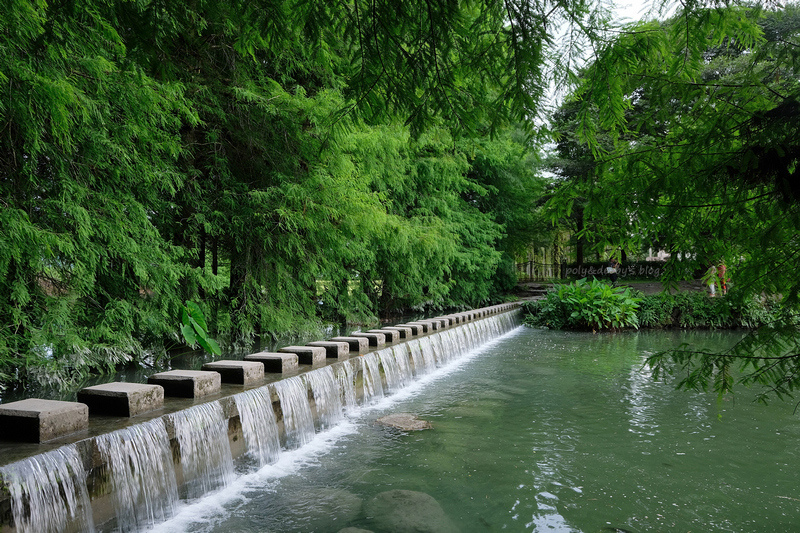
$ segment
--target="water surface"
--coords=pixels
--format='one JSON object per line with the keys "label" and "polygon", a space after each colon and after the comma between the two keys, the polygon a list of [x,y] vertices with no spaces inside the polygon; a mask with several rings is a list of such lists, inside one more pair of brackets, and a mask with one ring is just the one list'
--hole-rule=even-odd
{"label": "water surface", "polygon": [[[648,354],[689,341],[693,346],[719,348],[739,338],[731,333],[648,332],[596,335],[535,330],[522,327],[457,363],[366,409],[298,450],[283,453],[279,462],[243,477],[226,489],[184,509],[175,519],[163,525],[163,531],[256,532],[336,532],[345,526],[370,527],[360,511],[361,503],[384,491],[401,489],[425,492],[435,498],[460,531],[531,531],[596,532],[618,528],[631,531],[791,531],[800,527],[800,496],[797,473],[800,420],[793,412],[794,404],[775,402],[767,407],[752,402],[753,393],[743,389],[731,400],[719,402],[714,394],[675,391],[671,383],[654,382],[643,362]],[[373,424],[377,417],[394,412],[411,412],[433,423],[433,430],[404,433]]]}

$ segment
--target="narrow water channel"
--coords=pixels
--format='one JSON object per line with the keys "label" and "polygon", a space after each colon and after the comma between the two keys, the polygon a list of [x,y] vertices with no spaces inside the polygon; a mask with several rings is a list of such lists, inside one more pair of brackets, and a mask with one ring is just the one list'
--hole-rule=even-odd
{"label": "narrow water channel", "polygon": [[[279,461],[239,478],[227,488],[181,508],[174,518],[158,527],[159,531],[248,532],[336,532],[347,526],[378,530],[370,517],[370,500],[387,491],[404,490],[427,494],[437,501],[454,530],[467,532],[496,531],[598,532],[603,531],[792,531],[800,524],[800,486],[798,482],[800,415],[793,414],[794,404],[775,402],[767,407],[752,402],[752,393],[743,389],[734,399],[719,402],[715,395],[674,390],[671,383],[655,383],[642,363],[647,354],[686,342],[698,347],[719,347],[737,340],[736,334],[708,332],[647,332],[601,335],[541,331],[521,327],[479,350],[356,413],[297,450],[282,454]],[[404,433],[375,424],[376,418],[392,412],[411,412],[432,423],[434,429]]]}

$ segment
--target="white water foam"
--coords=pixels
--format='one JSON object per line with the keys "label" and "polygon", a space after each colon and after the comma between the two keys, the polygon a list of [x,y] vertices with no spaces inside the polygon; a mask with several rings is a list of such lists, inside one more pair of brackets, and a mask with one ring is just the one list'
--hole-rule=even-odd
{"label": "white water foam", "polygon": [[159,418],[151,421],[115,431],[98,437],[96,443],[98,450],[104,458],[108,467],[113,488],[112,493],[117,522],[116,531],[135,531],[169,518],[174,514],[178,499],[178,493],[170,445],[163,419]]}
{"label": "white water foam", "polygon": [[70,522],[82,531],[93,532],[94,527],[84,475],[83,466],[75,445],[68,445],[0,468],[0,476],[10,494],[15,525],[18,533],[52,533],[64,531]]}
{"label": "white water foam", "polygon": [[432,372],[412,382],[406,387],[390,395],[375,399],[355,412],[358,416],[346,417],[336,426],[316,434],[310,441],[296,449],[284,450],[274,464],[267,465],[255,472],[241,476],[225,488],[191,502],[184,503],[173,518],[151,529],[157,533],[168,533],[181,532],[206,533],[214,531],[215,526],[225,520],[233,510],[249,501],[249,492],[255,489],[262,491],[272,489],[278,490],[281,479],[298,473],[304,469],[314,467],[322,456],[328,453],[346,437],[358,431],[364,425],[370,423],[369,413],[383,411],[418,394],[431,384],[456,372],[496,344],[523,331],[524,326],[519,326],[457,358]]}

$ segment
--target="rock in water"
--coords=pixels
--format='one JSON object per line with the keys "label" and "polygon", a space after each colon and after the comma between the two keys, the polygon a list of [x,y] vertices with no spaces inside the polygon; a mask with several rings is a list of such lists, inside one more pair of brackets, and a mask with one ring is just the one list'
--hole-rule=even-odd
{"label": "rock in water", "polygon": [[432,429],[431,423],[427,421],[419,419],[415,415],[408,413],[396,413],[376,419],[376,422],[388,426],[403,430],[417,430]]}
{"label": "rock in water", "polygon": [[281,498],[276,503],[294,516],[296,521],[294,531],[330,531],[333,524],[340,524],[344,526],[353,522],[362,512],[362,499],[351,492],[339,489],[320,487],[305,491],[293,491],[291,485],[287,484]]}
{"label": "rock in water", "polygon": [[370,522],[370,526],[377,531],[397,533],[459,533],[458,529],[446,514],[438,502],[430,495],[420,492],[405,490],[393,490],[379,494],[365,505],[365,513]]}

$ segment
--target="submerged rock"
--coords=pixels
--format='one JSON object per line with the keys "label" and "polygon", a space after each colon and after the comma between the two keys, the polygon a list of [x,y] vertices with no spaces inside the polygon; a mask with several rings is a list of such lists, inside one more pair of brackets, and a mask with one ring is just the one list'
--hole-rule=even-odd
{"label": "submerged rock", "polygon": [[332,524],[338,523],[344,525],[351,523],[361,514],[363,502],[360,497],[348,491],[341,489],[318,487],[312,490],[293,492],[290,486],[286,486],[280,506],[292,514],[305,531],[329,531]]}
{"label": "submerged rock", "polygon": [[376,420],[377,423],[403,430],[420,430],[431,429],[433,427],[429,421],[421,420],[414,415],[409,413],[396,413],[382,417]]}
{"label": "submerged rock", "polygon": [[348,527],[343,529],[342,529],[337,533],[375,533],[371,530],[367,530],[354,527]]}
{"label": "submerged rock", "polygon": [[458,533],[458,529],[446,514],[438,502],[431,496],[425,493],[406,490],[393,490],[378,494],[375,498],[366,503],[364,509],[371,526],[378,531],[396,533]]}

